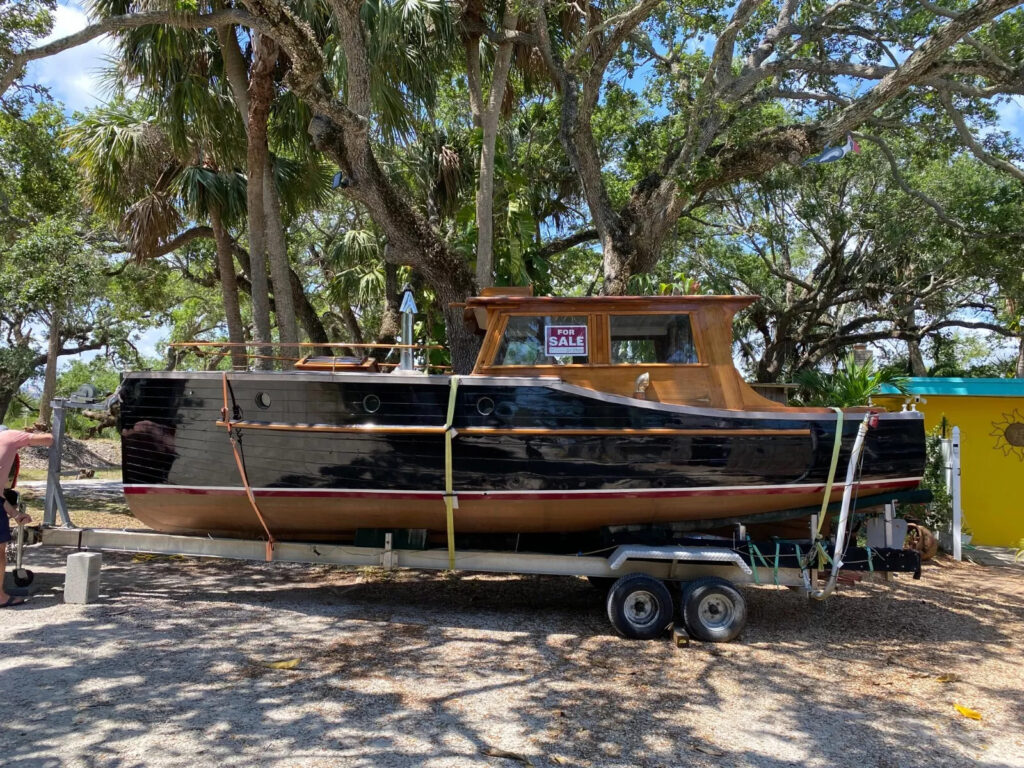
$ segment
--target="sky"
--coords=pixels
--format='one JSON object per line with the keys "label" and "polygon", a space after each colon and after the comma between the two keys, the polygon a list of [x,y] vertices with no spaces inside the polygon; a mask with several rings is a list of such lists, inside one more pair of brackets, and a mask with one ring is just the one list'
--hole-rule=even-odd
{"label": "sky", "polygon": [[[55,56],[29,63],[26,81],[48,87],[56,100],[62,101],[69,112],[84,110],[104,101],[107,96],[102,86],[100,71],[105,66],[105,58],[114,51],[108,37],[104,36],[81,46],[63,52]],[[56,8],[54,29],[46,41],[62,38],[87,26],[87,18],[79,3],[65,3]]]}

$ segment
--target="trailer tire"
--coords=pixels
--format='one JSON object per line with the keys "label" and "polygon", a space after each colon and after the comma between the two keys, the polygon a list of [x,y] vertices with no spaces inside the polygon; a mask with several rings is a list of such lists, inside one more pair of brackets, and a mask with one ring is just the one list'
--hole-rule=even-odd
{"label": "trailer tire", "polygon": [[673,604],[670,592],[663,582],[645,574],[635,573],[620,577],[610,589],[607,598],[607,611],[610,622],[619,634],[630,639],[651,639],[660,636],[672,621],[673,615]]}
{"label": "trailer tire", "polygon": [[688,632],[696,639],[707,642],[728,642],[736,638],[746,625],[747,615],[744,598],[731,582],[718,577],[706,577],[690,582],[683,590],[680,603],[681,613]]}

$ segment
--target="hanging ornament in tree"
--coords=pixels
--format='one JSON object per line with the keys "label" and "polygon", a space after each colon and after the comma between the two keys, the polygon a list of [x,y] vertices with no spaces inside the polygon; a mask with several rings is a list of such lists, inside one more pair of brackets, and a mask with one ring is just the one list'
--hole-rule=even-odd
{"label": "hanging ornament in tree", "polygon": [[803,166],[814,164],[821,164],[838,161],[851,152],[856,153],[860,152],[860,144],[854,140],[852,134],[848,132],[846,144],[841,146],[827,147],[818,155],[804,161]]}

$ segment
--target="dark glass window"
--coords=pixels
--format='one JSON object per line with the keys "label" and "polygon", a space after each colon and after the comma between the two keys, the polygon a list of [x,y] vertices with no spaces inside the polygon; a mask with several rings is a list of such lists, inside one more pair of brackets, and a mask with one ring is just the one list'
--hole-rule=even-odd
{"label": "dark glass window", "polygon": [[688,315],[610,315],[611,362],[615,364],[671,363],[682,364],[691,364],[699,362]]}
{"label": "dark glass window", "polygon": [[510,316],[493,364],[497,366],[522,366],[586,364],[589,357],[589,325],[587,316]]}

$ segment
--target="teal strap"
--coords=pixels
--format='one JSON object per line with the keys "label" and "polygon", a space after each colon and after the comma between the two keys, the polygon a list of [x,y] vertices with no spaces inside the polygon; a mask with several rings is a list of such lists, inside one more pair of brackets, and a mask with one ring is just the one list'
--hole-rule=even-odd
{"label": "teal strap", "polygon": [[869,572],[874,572],[873,561],[873,556],[871,548],[869,544],[866,548],[868,559]]}
{"label": "teal strap", "polygon": [[806,571],[807,565],[804,560],[800,546],[796,543],[794,543],[794,547],[801,572]]}
{"label": "teal strap", "polygon": [[747,536],[748,554],[751,564],[754,583],[759,585],[760,582],[756,560],[754,554],[755,549],[751,542],[749,536]]}
{"label": "teal strap", "polygon": [[774,585],[778,586],[779,582],[778,577],[780,553],[780,541],[776,538],[775,545],[775,552],[773,576]]}
{"label": "teal strap", "polygon": [[750,557],[755,583],[760,585],[755,557],[761,560],[762,565],[766,568],[768,568],[769,564],[760,552],[756,545],[753,543],[748,534],[747,538],[748,550]]}

